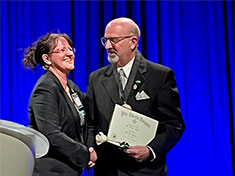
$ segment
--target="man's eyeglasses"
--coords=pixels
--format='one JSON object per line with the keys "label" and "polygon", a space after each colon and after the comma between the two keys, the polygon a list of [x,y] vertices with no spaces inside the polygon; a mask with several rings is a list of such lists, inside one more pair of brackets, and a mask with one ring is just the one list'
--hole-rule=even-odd
{"label": "man's eyeglasses", "polygon": [[133,37],[133,35],[129,35],[131,36],[127,36],[115,37],[108,37],[110,38],[103,37],[101,38],[101,42],[103,46],[105,46],[108,40],[109,40],[111,44],[116,44],[122,40],[123,40],[127,38]]}
{"label": "man's eyeglasses", "polygon": [[69,52],[73,52],[73,55],[76,51],[76,49],[74,48],[60,48],[62,49],[57,49],[49,53],[50,54],[55,53],[66,54],[69,50]]}

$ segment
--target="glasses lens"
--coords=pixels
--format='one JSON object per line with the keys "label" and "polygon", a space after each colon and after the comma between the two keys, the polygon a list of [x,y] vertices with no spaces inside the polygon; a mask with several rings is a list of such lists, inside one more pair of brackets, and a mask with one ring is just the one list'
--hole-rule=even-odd
{"label": "glasses lens", "polygon": [[74,48],[72,48],[73,53],[77,52],[76,51],[76,49]]}
{"label": "glasses lens", "polygon": [[62,48],[64,49],[60,49],[59,52],[62,54],[66,54],[67,52],[71,53],[72,52],[74,54],[76,50],[74,49],[76,48]]}
{"label": "glasses lens", "polygon": [[63,49],[58,49],[49,53],[50,54],[55,53],[66,54],[69,50],[70,54],[72,51],[73,55],[76,51],[76,49],[74,48],[61,48]]}

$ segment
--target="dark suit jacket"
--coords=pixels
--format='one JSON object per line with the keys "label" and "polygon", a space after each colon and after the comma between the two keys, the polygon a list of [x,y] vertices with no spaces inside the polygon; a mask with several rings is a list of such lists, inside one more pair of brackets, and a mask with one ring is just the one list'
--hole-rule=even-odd
{"label": "dark suit jacket", "polygon": [[[96,176],[122,176],[126,175],[143,176],[166,176],[166,171],[165,162],[167,153],[179,140],[184,130],[184,124],[180,110],[179,96],[173,71],[167,67],[147,61],[137,50],[137,54],[125,89],[127,99],[127,103],[131,106],[133,110],[148,116],[159,121],[159,124],[156,136],[149,144],[156,154],[156,159],[153,161],[147,161],[140,163],[137,162],[112,144],[106,143],[96,147],[98,154],[98,159],[96,163],[95,170]],[[115,104],[123,104],[122,100],[119,98],[119,94],[117,82],[117,73],[115,65],[110,65],[100,69],[90,75],[89,85],[87,92],[87,99],[89,110],[88,114],[89,123],[88,127],[89,131],[88,145],[94,145],[94,138],[96,134],[101,131],[107,135],[110,121],[111,119]],[[142,91],[146,92],[151,99],[141,100],[137,100],[135,96],[138,92]],[[132,87],[136,85],[136,90]]]}
{"label": "dark suit jacket", "polygon": [[[62,86],[56,76],[52,72],[48,71],[43,75],[42,75],[35,86],[33,90],[30,98],[29,109],[29,114],[30,126],[35,129],[39,131],[47,137],[49,141],[50,145],[48,154],[42,158],[36,160],[35,170],[34,175],[47,176],[59,175],[62,176],[76,176],[82,174],[82,167],[86,167],[89,161],[90,157],[89,152],[86,146],[82,143],[83,137],[81,132],[82,128],[80,126],[80,119],[74,105],[64,90]],[[73,88],[75,92],[77,92],[83,104],[84,96],[77,87],[72,81],[68,81],[69,87]]]}

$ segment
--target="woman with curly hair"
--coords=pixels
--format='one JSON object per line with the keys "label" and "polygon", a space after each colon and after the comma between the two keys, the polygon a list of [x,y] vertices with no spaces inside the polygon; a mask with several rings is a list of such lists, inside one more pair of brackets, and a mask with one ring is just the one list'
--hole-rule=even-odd
{"label": "woman with curly hair", "polygon": [[59,33],[47,33],[31,45],[26,51],[22,62],[24,67],[34,69],[39,63],[46,72],[43,74],[37,82],[31,94],[28,111],[30,126],[43,134],[48,138],[50,145],[48,153],[44,157],[36,159],[34,173],[35,176],[51,176],[55,175],[66,176],[77,176],[82,174],[82,168],[92,167],[97,157],[96,153],[93,148],[86,148],[85,143],[86,125],[84,105],[84,95],[75,84],[75,83],[67,79],[69,72],[74,69],[75,50],[73,47],[73,43],[68,35]]}

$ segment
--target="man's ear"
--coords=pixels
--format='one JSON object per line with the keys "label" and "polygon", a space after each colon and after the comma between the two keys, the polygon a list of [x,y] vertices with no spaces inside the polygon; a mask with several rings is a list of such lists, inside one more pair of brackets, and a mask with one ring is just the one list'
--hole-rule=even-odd
{"label": "man's ear", "polygon": [[50,56],[49,58],[48,54],[43,54],[42,57],[43,61],[48,65],[51,65]]}
{"label": "man's ear", "polygon": [[135,50],[138,44],[138,39],[135,35],[133,38],[132,36],[131,43],[131,47],[132,51]]}

